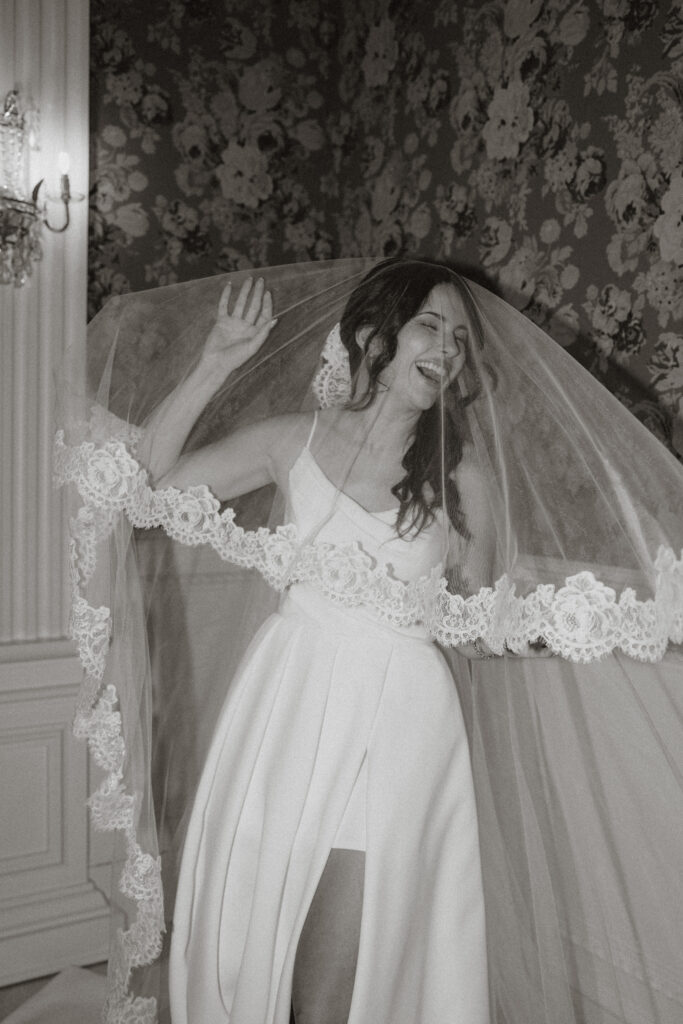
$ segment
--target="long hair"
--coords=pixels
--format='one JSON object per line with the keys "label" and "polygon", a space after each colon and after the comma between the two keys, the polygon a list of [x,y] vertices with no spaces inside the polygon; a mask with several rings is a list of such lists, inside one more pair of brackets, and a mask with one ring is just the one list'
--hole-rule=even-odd
{"label": "long hair", "polygon": [[[483,347],[483,327],[475,304],[464,280],[447,264],[403,256],[385,260],[372,269],[350,296],[340,323],[341,338],[348,352],[352,379],[356,382],[359,366],[365,360],[369,381],[363,395],[352,394],[349,408],[362,409],[370,405],[378,393],[381,372],[393,359],[397,350],[397,335],[401,328],[419,312],[430,293],[437,285],[445,284],[455,288],[467,312],[474,337],[467,342],[465,366],[471,371],[469,377],[476,381],[471,349],[472,343]],[[434,519],[435,510],[443,504],[453,525],[465,538],[469,536],[455,479],[455,470],[462,459],[466,430],[464,407],[477,397],[480,389],[477,385],[465,396],[461,395],[454,380],[444,391],[441,400],[420,414],[411,442],[402,460],[405,476],[392,487],[392,493],[399,501],[397,531],[401,536],[412,530],[419,532]],[[357,331],[369,328],[363,350],[357,342]],[[441,460],[442,443],[448,455],[448,465],[444,467]]]}

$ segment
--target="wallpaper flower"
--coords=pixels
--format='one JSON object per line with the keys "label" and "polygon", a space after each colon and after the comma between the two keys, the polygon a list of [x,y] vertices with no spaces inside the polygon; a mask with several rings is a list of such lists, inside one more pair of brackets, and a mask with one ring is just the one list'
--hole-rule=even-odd
{"label": "wallpaper flower", "polygon": [[223,0],[151,0],[143,10],[132,0],[92,0],[92,138],[90,304],[92,313],[112,294],[247,266],[361,254],[424,253],[482,268],[496,288],[567,347],[665,441],[680,441],[683,399],[683,0],[442,0],[420,5],[404,0],[287,0]]}

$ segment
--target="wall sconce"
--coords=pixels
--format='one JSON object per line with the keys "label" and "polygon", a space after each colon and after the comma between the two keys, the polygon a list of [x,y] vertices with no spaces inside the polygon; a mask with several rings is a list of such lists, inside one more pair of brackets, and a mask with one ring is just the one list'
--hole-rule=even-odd
{"label": "wall sconce", "polygon": [[[43,257],[40,237],[43,223],[52,232],[61,233],[70,225],[69,203],[85,198],[80,194],[72,194],[68,175],[69,163],[67,153],[60,153],[58,164],[60,175],[60,192],[56,195],[46,192],[46,202],[39,204],[39,193],[44,179],[36,183],[29,198],[25,190],[27,148],[38,149],[35,124],[36,112],[20,110],[18,90],[10,90],[5,99],[3,112],[0,116],[0,284],[12,284],[21,287],[32,274],[33,264]],[[47,201],[60,201],[64,208],[64,223],[56,228],[49,222],[47,214]]]}
{"label": "wall sconce", "polygon": [[[65,215],[64,224],[60,227],[53,227],[49,222],[47,215],[47,209],[45,206],[44,215],[44,223],[49,230],[55,233],[61,233],[69,226],[70,220],[69,205],[72,199],[78,200],[84,197],[78,194],[72,196],[68,174],[69,168],[69,158],[67,152],[60,152],[58,159],[58,167],[60,174],[60,192],[58,196],[48,193],[48,199],[61,201],[64,207]],[[42,181],[42,179],[34,189],[34,196],[37,197]]]}

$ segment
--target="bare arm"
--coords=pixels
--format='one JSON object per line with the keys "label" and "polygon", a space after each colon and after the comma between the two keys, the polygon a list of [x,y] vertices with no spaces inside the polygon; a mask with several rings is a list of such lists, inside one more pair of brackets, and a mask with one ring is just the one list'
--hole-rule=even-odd
{"label": "bare arm", "polygon": [[455,478],[466,528],[469,535],[466,540],[455,533],[453,527],[449,548],[453,555],[454,564],[447,566],[456,579],[460,579],[464,587],[474,591],[491,584],[494,570],[496,547],[496,532],[494,519],[489,504],[486,484],[472,447],[467,446],[462,460],[457,467]]}
{"label": "bare arm", "polygon": [[228,500],[272,482],[284,487],[286,475],[297,453],[304,445],[310,417],[303,414],[291,414],[265,419],[237,430],[219,441],[180,457],[169,471],[156,482],[159,487],[173,486],[182,489],[201,484],[206,484],[220,501]]}
{"label": "bare arm", "polygon": [[[138,459],[146,466],[155,485],[168,484],[188,435],[201,412],[230,375],[253,355],[265,340],[276,321],[272,317],[272,301],[260,278],[253,287],[249,278],[243,285],[235,302],[233,312],[229,313],[230,285],[223,291],[219,303],[216,322],[207,339],[198,364],[183,382],[178,385],[151,416],[145,425],[145,431],[138,449]],[[203,456],[201,450],[182,460],[186,464]]]}
{"label": "bare arm", "polygon": [[[496,525],[488,499],[486,483],[473,451],[467,451],[457,470],[456,480],[460,493],[461,503],[470,537],[466,543],[458,544],[457,539],[450,545],[451,549],[462,553],[464,563],[454,568],[456,577],[459,573],[473,592],[483,586],[491,586],[494,582],[496,558]],[[469,658],[478,659],[490,657],[493,653],[482,638],[477,638],[474,644],[463,645],[457,649]],[[527,644],[524,650],[515,655],[508,651],[508,656],[527,657],[550,657],[553,653],[542,644]]]}

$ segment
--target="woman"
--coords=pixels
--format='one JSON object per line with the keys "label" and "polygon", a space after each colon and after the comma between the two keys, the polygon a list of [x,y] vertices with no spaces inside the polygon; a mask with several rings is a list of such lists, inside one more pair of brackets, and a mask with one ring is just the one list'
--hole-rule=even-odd
{"label": "woman", "polygon": [[[464,726],[449,672],[422,628],[390,629],[361,608],[345,613],[304,582],[290,587],[279,612],[264,627],[238,674],[215,737],[190,823],[176,902],[171,976],[172,1020],[280,1020],[288,1014],[292,973],[295,1020],[303,1022],[347,1021],[354,987],[357,1019],[488,1021],[483,912],[475,809]],[[274,481],[287,496],[290,516],[301,535],[314,530],[319,541],[338,544],[356,542],[403,580],[417,579],[441,563],[446,544],[441,482],[418,454],[441,394],[460,378],[474,331],[450,272],[433,265],[394,265],[373,271],[353,293],[341,322],[341,335],[360,370],[350,406],[265,419],[182,457],[181,452],[196,417],[231,373],[256,352],[273,325],[271,298],[260,281],[244,283],[229,314],[229,285],[220,300],[218,319],[196,368],[148,424],[139,452],[158,488],[206,484],[222,502]],[[245,746],[258,742],[242,787],[234,780],[247,770]],[[297,729],[289,709],[294,703],[307,709]],[[309,761],[302,755],[309,734],[316,739]],[[459,522],[457,482],[449,481]],[[438,432],[428,442],[438,451]],[[288,816],[277,804],[286,799]]]}
{"label": "woman", "polygon": [[[135,526],[159,526],[185,544],[205,544],[231,562],[254,567],[286,596],[254,637],[219,716],[186,831],[174,916],[170,979],[172,1020],[288,1022],[292,1001],[297,1021],[512,1021],[583,1020],[601,1000],[610,1019],[632,1020],[632,1005],[662,1021],[677,977],[675,827],[649,814],[661,799],[677,807],[666,708],[653,694],[674,695],[656,664],[648,666],[648,688],[624,653],[655,662],[681,630],[680,568],[671,552],[679,537],[680,467],[606,393],[522,316],[440,264],[403,258],[377,265],[359,282],[357,268],[336,268],[303,299],[291,274],[281,292],[290,306],[276,327],[266,286],[243,284],[232,311],[224,291],[217,321],[197,361],[196,287],[180,286],[177,299],[141,297],[137,314],[103,318],[104,336],[120,346],[106,367],[116,410],[153,407],[137,450],[154,486],[117,437],[72,451],[68,472],[85,496],[78,547],[90,552],[85,536],[105,536],[117,509]],[[217,504],[275,482],[287,504],[277,531],[241,532]],[[322,412],[294,411],[302,395],[271,368],[294,365],[296,382],[311,379],[304,324],[330,332],[314,387]],[[167,382],[143,378],[130,390],[123,337],[149,348],[163,329],[178,340],[159,367]],[[431,637],[471,658],[451,660],[471,735],[487,905],[491,1000],[489,1007],[478,834],[466,733],[452,678]],[[154,940],[144,952],[134,924],[121,940],[126,967],[115,975],[113,1003],[125,1004],[131,966],[157,956]],[[610,722],[634,741],[625,755],[605,742],[594,694],[609,694]],[[107,662],[134,686],[123,626]],[[127,878],[135,874],[141,823],[128,832]],[[123,885],[139,904],[156,906],[153,885]],[[117,581],[125,574],[127,541],[116,535]],[[152,633],[171,634],[170,624],[151,614]],[[135,1011],[153,1020],[154,1006],[137,996]],[[91,737],[104,716],[100,700],[94,707]],[[653,862],[667,884],[651,891]],[[596,670],[575,667],[612,651]],[[339,269],[354,290],[335,291]],[[82,615],[92,635],[93,604]],[[626,451],[610,440],[618,426]],[[328,330],[343,303],[340,328]],[[172,715],[169,735],[186,716]]]}

